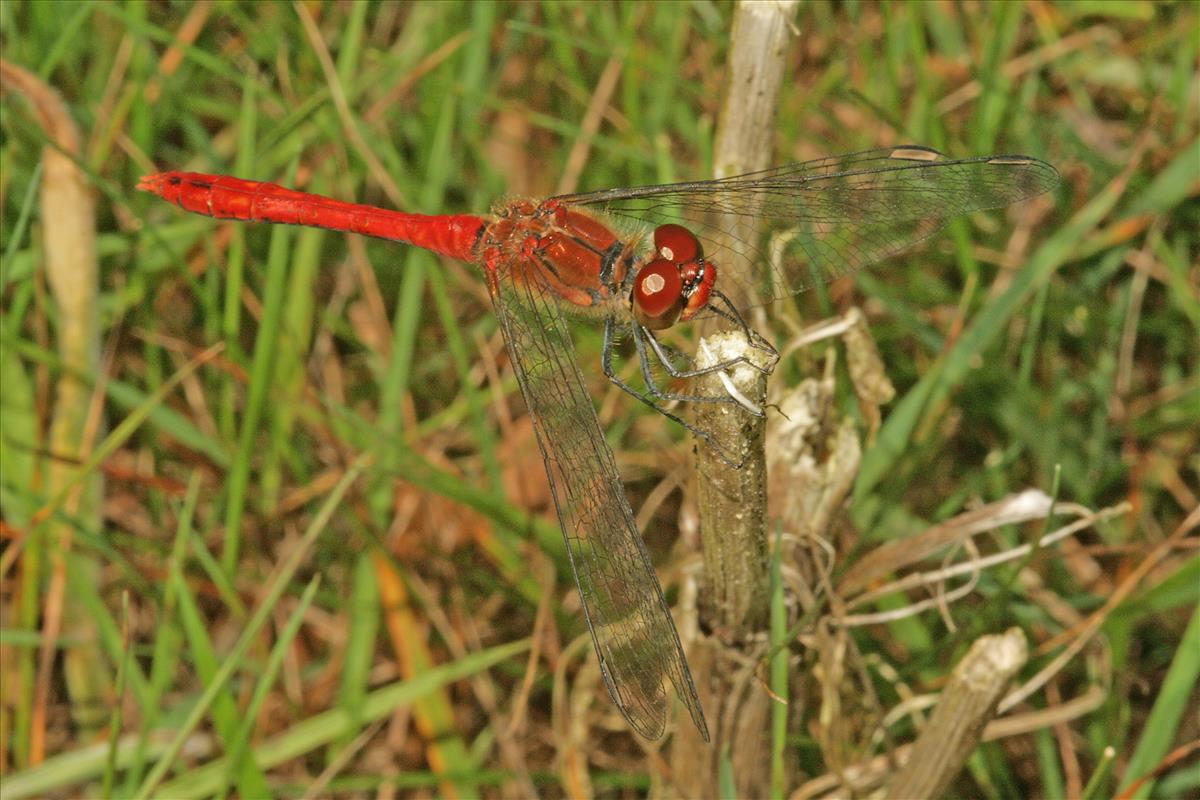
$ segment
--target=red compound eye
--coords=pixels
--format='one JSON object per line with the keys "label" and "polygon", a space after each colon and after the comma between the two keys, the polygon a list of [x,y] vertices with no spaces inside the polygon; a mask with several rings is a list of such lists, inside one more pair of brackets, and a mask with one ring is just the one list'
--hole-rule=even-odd
{"label": "red compound eye", "polygon": [[655,259],[642,267],[635,279],[632,296],[634,316],[644,326],[653,330],[661,330],[670,327],[676,322],[683,307],[683,285],[677,266],[664,259]]}
{"label": "red compound eye", "polygon": [[675,224],[666,224],[656,228],[654,233],[655,253],[661,257],[677,264],[692,261],[701,255],[701,246],[695,235],[685,227]]}

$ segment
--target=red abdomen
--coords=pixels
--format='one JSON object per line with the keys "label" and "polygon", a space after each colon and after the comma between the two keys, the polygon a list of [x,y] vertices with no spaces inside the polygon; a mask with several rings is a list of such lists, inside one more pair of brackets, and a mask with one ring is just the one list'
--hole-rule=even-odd
{"label": "red abdomen", "polygon": [[285,188],[276,184],[196,173],[168,172],[142,178],[137,188],[154,193],[186,210],[217,218],[302,225],[349,232],[412,244],[439,254],[465,261],[476,261],[476,247],[487,220],[473,215],[426,215],[405,213],[345,202]]}

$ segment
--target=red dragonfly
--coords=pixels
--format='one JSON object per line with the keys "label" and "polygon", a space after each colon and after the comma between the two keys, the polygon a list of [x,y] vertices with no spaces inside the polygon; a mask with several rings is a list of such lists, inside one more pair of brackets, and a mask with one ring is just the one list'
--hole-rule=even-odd
{"label": "red dragonfly", "polygon": [[[570,560],[609,695],[633,729],[648,739],[658,739],[665,729],[669,680],[706,742],[710,736],[684,652],[573,353],[568,316],[604,323],[603,371],[618,387],[694,431],[728,460],[738,460],[712,433],[684,422],[667,407],[677,401],[728,403],[746,413],[763,413],[739,397],[668,389],[698,376],[750,362],[742,357],[697,370],[682,353],[659,341],[658,332],[694,319],[711,316],[745,337],[746,343],[773,356],[774,348],[746,324],[729,296],[767,300],[791,295],[892,255],[931,235],[956,216],[1005,206],[1052,190],[1060,180],[1054,167],[1030,156],[994,156],[952,160],[924,146],[902,146],[814,160],[723,179],[599,191],[500,205],[492,216],[411,214],[339,201],[266,183],[197,173],[169,172],[143,178],[138,186],[190,211],[218,218],[303,225],[367,235],[422,247],[437,254],[481,265],[544,458]],[[642,388],[628,383],[613,365],[618,343],[628,336],[641,362]],[[719,236],[719,226],[733,221],[756,231],[739,239]]]}

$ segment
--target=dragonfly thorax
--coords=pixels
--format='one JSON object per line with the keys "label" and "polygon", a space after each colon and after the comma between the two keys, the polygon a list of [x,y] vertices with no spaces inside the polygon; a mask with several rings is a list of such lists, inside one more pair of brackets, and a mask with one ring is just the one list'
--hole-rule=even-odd
{"label": "dragonfly thorax", "polygon": [[658,225],[653,234],[654,251],[643,256],[642,236],[619,237],[603,219],[551,198],[539,204],[519,200],[502,208],[482,238],[480,251],[484,265],[493,281],[503,272],[519,282],[545,287],[577,311],[607,314],[617,313],[622,302],[640,324],[651,330],[662,330],[692,318],[707,305],[718,273],[714,264],[705,259],[700,242],[693,232],[678,224]]}
{"label": "dragonfly thorax", "polygon": [[480,252],[482,262],[492,280],[505,274],[520,283],[542,287],[564,302],[570,311],[604,315],[613,313],[626,285],[627,276],[636,264],[637,242],[619,238],[604,221],[586,212],[569,207],[551,199],[538,204],[519,200],[498,210],[496,219],[490,223],[484,235]]}

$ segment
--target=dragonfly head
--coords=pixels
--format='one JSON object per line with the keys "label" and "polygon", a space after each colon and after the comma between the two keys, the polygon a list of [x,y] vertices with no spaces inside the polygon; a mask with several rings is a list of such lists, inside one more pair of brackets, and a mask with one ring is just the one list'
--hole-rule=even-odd
{"label": "dragonfly head", "polygon": [[690,230],[677,224],[668,224],[657,227],[654,233],[655,257],[641,267],[635,279],[631,299],[634,316],[645,328],[662,331],[678,322],[690,319],[706,305],[716,277],[716,267],[704,259],[700,242]]}

